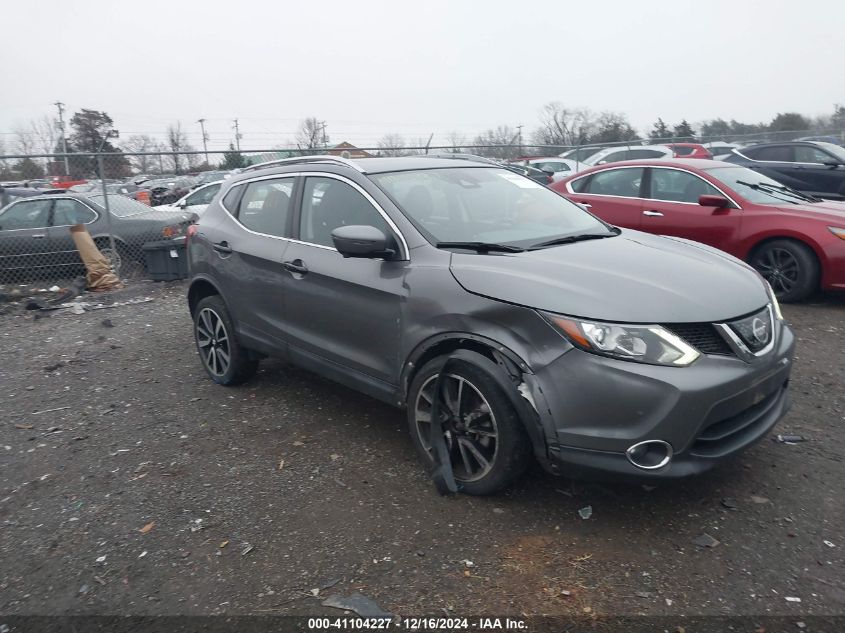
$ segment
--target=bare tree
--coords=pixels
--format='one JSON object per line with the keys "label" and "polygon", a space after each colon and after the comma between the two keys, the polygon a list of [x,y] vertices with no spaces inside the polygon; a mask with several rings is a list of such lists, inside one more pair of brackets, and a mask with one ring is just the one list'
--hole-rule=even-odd
{"label": "bare tree", "polygon": [[499,126],[495,129],[488,130],[474,138],[472,145],[481,146],[473,149],[472,152],[478,155],[505,160],[516,157],[519,153],[520,149],[518,145],[518,132],[507,125]]}
{"label": "bare tree", "polygon": [[30,122],[30,129],[34,138],[38,153],[48,154],[55,153],[59,137],[55,121],[45,114],[41,118],[35,119]]}
{"label": "bare tree", "polygon": [[[152,152],[156,150],[156,141],[151,137],[147,135],[133,135],[122,143],[122,149],[126,152],[132,153],[141,152]],[[155,157],[146,155],[128,156],[132,165],[139,173],[144,174],[149,173],[156,166],[154,162]]]}
{"label": "bare tree", "polygon": [[460,153],[463,147],[469,145],[469,142],[466,136],[456,131],[451,131],[448,136],[448,143],[451,147],[451,152],[456,153]]}
{"label": "bare tree", "polygon": [[405,139],[400,134],[394,133],[389,133],[384,135],[378,143],[379,151],[380,155],[385,156],[406,156],[409,152],[404,149],[406,145]]}
{"label": "bare tree", "polygon": [[35,144],[35,140],[30,129],[26,126],[18,124],[12,129],[12,131],[14,138],[14,144],[13,148],[16,153],[21,154],[30,154],[34,153]]}
{"label": "bare tree", "polygon": [[300,122],[298,130],[296,134],[296,142],[299,149],[312,150],[326,146],[328,142],[328,138],[325,132],[326,125],[315,117],[308,117]]}
{"label": "bare tree", "polygon": [[[167,129],[167,143],[171,156],[175,173],[179,174],[181,170],[182,159],[187,157],[180,156],[180,152],[191,151],[193,148],[188,144],[186,135],[181,127],[181,121],[174,124],[170,124]],[[191,164],[189,160],[183,161],[186,165]]]}
{"label": "bare tree", "polygon": [[537,145],[568,146],[577,145],[586,143],[593,132],[595,127],[595,119],[589,110],[582,108],[568,108],[559,102],[550,102],[543,107],[540,117],[540,127],[535,130],[532,136],[533,140]]}

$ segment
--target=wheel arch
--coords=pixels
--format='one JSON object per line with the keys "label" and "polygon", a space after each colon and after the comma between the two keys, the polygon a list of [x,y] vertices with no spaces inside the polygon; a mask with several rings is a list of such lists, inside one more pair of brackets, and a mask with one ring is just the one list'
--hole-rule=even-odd
{"label": "wheel arch", "polygon": [[192,280],[189,287],[187,296],[190,313],[193,317],[197,305],[201,300],[207,297],[217,295],[225,302],[219,289],[212,281],[204,277],[199,277]]}
{"label": "wheel arch", "polygon": [[807,239],[805,235],[789,233],[779,232],[778,233],[761,236],[751,243],[747,249],[744,260],[750,262],[758,251],[767,244],[774,241],[784,240],[798,243],[809,248],[821,268],[824,262],[822,250],[814,241]]}

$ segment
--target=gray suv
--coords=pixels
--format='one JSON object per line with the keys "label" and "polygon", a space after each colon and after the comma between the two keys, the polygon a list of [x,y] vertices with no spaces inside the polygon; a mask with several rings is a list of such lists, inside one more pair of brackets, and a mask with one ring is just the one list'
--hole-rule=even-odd
{"label": "gray suv", "polygon": [[412,439],[424,458],[450,473],[461,489],[472,494],[489,494],[514,481],[534,458],[551,473],[653,480],[698,474],[763,437],[789,409],[788,386],[794,339],[766,282],[750,266],[703,244],[612,227],[548,188],[499,166],[469,160],[417,157],[350,160],[334,157],[307,157],[258,166],[227,180],[187,239],[191,278],[188,298],[200,358],[212,381],[229,386],[250,378],[263,356],[278,357],[406,410]]}

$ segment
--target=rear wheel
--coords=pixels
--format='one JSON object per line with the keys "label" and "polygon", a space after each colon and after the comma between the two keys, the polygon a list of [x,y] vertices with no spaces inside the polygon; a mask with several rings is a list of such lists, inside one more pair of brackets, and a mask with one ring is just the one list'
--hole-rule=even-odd
{"label": "rear wheel", "polygon": [[224,302],[219,295],[204,297],[197,305],[194,314],[194,332],[198,353],[206,371],[213,381],[226,386],[240,384],[253,376],[258,368],[258,361],[250,358],[250,352],[238,342],[232,321]]}
{"label": "rear wheel", "polygon": [[107,238],[100,238],[95,241],[96,245],[101,254],[105,257],[115,274],[120,275],[128,266],[131,259],[128,248],[122,243],[116,240],[112,249],[111,241]]}
{"label": "rear wheel", "polygon": [[751,265],[768,281],[779,300],[787,303],[800,301],[807,298],[817,289],[819,281],[819,264],[815,255],[809,247],[794,240],[783,239],[768,242],[756,249],[750,260]]}
{"label": "rear wheel", "polygon": [[[440,395],[440,419],[455,479],[467,494],[481,495],[494,493],[516,480],[523,473],[530,462],[530,447],[528,438],[516,411],[496,381],[484,371],[472,365],[462,363],[456,365],[444,378],[444,388]],[[413,380],[408,398],[408,418],[411,435],[415,445],[428,464],[433,464],[433,451],[431,445],[431,411],[435,396],[435,383],[445,360],[441,358],[427,363]]]}

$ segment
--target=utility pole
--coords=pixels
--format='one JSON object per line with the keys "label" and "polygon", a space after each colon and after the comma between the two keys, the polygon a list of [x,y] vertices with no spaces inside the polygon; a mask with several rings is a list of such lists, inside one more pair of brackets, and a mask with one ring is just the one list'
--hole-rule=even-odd
{"label": "utility pole", "polygon": [[521,125],[516,126],[518,131],[518,139],[519,151],[520,157],[523,153],[523,149],[522,148],[523,144],[522,129],[524,127],[523,124],[519,124]]}
{"label": "utility pole", "polygon": [[240,143],[241,135],[239,131],[239,125],[238,120],[239,119],[235,118],[233,128],[235,131],[235,138],[236,148],[239,153],[240,151]]}
{"label": "utility pole", "polygon": [[209,165],[209,159],[207,147],[207,143],[208,137],[205,130],[204,124],[206,119],[202,118],[197,121],[200,124],[202,132],[202,138],[204,150],[205,158],[206,165]]}
{"label": "utility pole", "polygon": [[[59,123],[59,127],[61,135],[62,149],[63,153],[67,154],[67,149],[65,129],[63,115],[64,103],[58,101],[53,104],[58,107]],[[69,158],[65,155],[64,157],[65,171],[65,175],[69,175]]]}
{"label": "utility pole", "polygon": [[328,144],[328,139],[326,133],[327,122],[323,120],[320,124],[320,129],[322,133],[322,139],[321,141],[324,148],[327,148]]}

